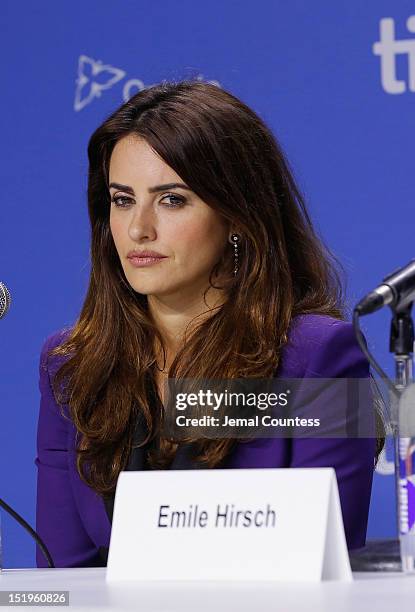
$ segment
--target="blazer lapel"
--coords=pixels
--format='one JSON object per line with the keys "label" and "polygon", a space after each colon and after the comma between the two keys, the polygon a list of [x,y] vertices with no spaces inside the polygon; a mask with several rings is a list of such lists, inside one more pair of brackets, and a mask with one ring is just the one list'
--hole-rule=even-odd
{"label": "blazer lapel", "polygon": [[[125,471],[136,471],[148,469],[146,462],[146,454],[150,447],[151,443],[144,446],[136,446],[145,439],[146,431],[146,426],[139,414],[136,424],[133,440],[133,447]],[[179,444],[174,458],[168,469],[178,470],[203,469],[205,466],[195,461],[195,450],[194,445],[189,443],[185,444]],[[108,497],[104,497],[104,502],[106,510],[110,522],[112,525],[115,492]]]}

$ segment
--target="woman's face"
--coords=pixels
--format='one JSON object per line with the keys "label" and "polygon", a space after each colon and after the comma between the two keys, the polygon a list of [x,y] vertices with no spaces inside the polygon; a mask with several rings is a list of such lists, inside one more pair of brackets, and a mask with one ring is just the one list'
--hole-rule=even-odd
{"label": "woman's face", "polygon": [[[209,286],[208,279],[212,268],[218,261],[227,243],[229,232],[228,222],[185,186],[168,185],[185,182],[153,150],[144,140],[132,135],[127,135],[117,142],[111,155],[109,171],[109,185],[111,197],[110,222],[111,233],[127,280],[136,292],[147,295],[181,297],[191,299],[200,295]],[[132,251],[155,251],[164,257],[147,266],[139,265],[127,256]]]}

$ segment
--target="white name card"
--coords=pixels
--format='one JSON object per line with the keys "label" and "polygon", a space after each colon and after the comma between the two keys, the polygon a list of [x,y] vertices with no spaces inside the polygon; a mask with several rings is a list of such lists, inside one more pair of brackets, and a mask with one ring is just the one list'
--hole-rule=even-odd
{"label": "white name card", "polygon": [[288,581],[353,580],[347,548],[335,472],[333,468],[268,468],[256,469],[122,471],[118,479],[106,576],[108,582],[123,580],[215,580]]}

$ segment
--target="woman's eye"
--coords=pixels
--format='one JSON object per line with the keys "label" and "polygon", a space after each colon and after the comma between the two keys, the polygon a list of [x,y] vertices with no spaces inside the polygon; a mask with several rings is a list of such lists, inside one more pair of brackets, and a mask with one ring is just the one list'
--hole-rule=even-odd
{"label": "woman's eye", "polygon": [[133,199],[123,196],[117,196],[119,197],[114,197],[110,200],[118,207],[120,208],[124,208],[129,204],[125,204],[125,202],[129,202]]}
{"label": "woman's eye", "polygon": [[183,205],[185,201],[185,199],[174,194],[167,194],[162,200],[167,199],[165,198],[169,199],[173,198],[176,202],[176,203],[165,204],[166,207],[171,208],[177,208]]}
{"label": "woman's eye", "polygon": [[[185,203],[185,198],[180,197],[173,194],[168,194],[162,198],[161,203],[164,200],[170,200],[170,203],[163,203],[163,205],[169,208],[177,208],[181,206]],[[133,199],[125,196],[117,196],[111,198],[111,202],[113,202],[117,208],[125,208],[129,206]]]}

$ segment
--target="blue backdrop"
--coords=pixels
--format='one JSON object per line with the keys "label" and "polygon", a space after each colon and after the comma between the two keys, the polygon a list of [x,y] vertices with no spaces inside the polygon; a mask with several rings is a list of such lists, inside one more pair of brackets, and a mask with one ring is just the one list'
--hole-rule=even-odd
{"label": "blue backdrop", "polygon": [[[0,495],[34,526],[36,487],[36,429],[39,403],[38,366],[41,344],[50,333],[74,322],[83,301],[89,272],[89,230],[86,201],[87,171],[86,147],[90,134],[109,113],[138,90],[165,79],[196,77],[217,83],[245,101],[270,125],[285,149],[319,232],[344,264],[349,277],[348,296],[352,304],[391,271],[414,258],[413,240],[415,53],[415,9],[412,0],[368,0],[361,2],[322,0],[275,0],[250,2],[210,0],[209,4],[190,0],[147,2],[137,0],[73,2],[3,0],[0,7],[2,74],[2,155],[0,279],[9,286],[14,300],[9,314],[0,323],[0,402]],[[394,495],[392,453],[389,448],[375,475],[368,531],[368,537],[395,536]],[[2,511],[4,567],[35,567],[33,540]],[[394,375],[393,360],[388,351],[389,309],[365,319],[363,328],[372,349],[388,373]]]}

